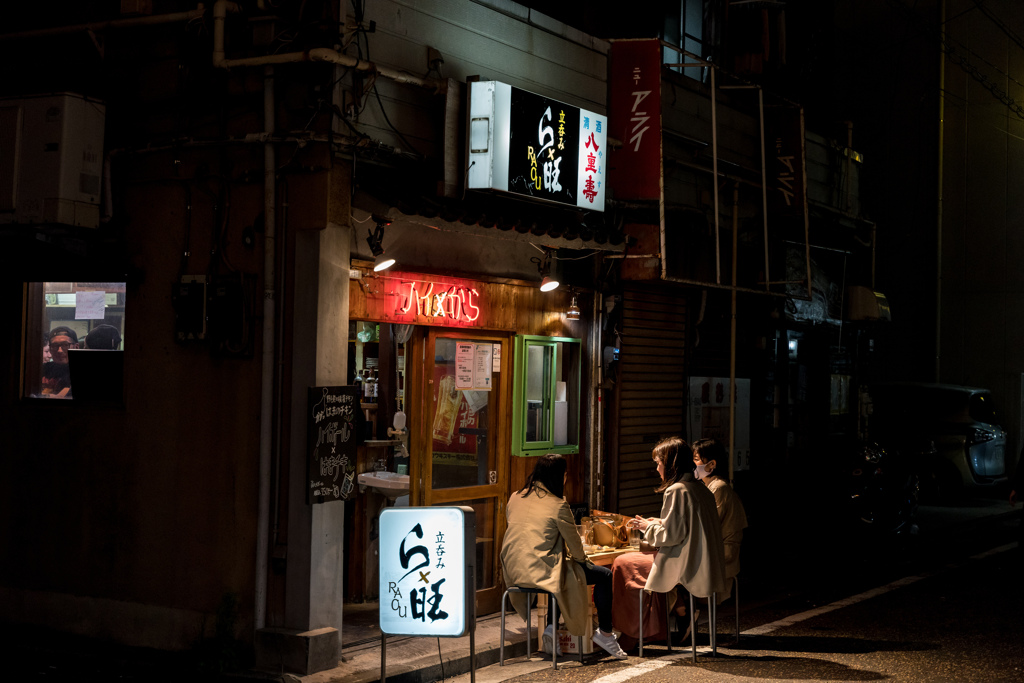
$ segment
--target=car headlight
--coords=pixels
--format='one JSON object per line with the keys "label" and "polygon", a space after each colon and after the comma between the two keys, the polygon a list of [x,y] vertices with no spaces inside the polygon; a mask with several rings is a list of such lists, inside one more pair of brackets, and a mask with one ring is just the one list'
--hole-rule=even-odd
{"label": "car headlight", "polygon": [[988,442],[996,438],[997,434],[991,431],[979,428],[972,428],[969,433],[969,438],[972,443],[976,444]]}

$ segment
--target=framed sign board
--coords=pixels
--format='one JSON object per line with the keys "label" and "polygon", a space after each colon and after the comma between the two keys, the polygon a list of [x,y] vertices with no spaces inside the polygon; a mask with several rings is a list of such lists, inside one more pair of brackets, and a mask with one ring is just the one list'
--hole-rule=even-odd
{"label": "framed sign board", "polygon": [[348,499],[355,489],[354,481],[358,446],[362,441],[364,416],[360,408],[360,394],[357,386],[333,386],[329,387],[309,387],[308,392],[307,445],[307,471],[308,477],[307,502],[312,504]]}
{"label": "framed sign board", "polygon": [[586,210],[604,211],[608,122],[607,116],[494,81],[470,82],[467,184],[468,189],[490,189]]}
{"label": "framed sign board", "polygon": [[466,635],[475,620],[475,512],[470,506],[453,507],[404,507],[383,509],[379,519],[379,560],[380,594],[379,620],[382,633],[392,635],[439,637],[460,637]]}

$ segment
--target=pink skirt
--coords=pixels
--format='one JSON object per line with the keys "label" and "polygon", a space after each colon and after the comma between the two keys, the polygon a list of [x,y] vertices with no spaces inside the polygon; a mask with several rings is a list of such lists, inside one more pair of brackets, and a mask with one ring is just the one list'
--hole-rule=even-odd
{"label": "pink skirt", "polygon": [[[621,555],[615,559],[612,566],[613,582],[613,626],[621,632],[620,643],[624,649],[631,649],[639,639],[640,610],[638,593],[645,585],[651,570],[655,553],[632,552]],[[645,643],[649,641],[666,641],[668,630],[665,615],[666,611],[665,607],[666,595],[658,593],[647,593],[643,599],[643,630]]]}

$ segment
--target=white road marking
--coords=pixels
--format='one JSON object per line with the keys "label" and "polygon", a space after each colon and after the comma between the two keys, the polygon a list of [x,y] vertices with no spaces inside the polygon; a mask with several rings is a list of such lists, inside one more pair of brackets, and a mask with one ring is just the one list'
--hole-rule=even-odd
{"label": "white road marking", "polygon": [[[870,599],[929,577],[935,573],[925,573],[918,575],[905,577],[880,587],[810,610],[805,611],[779,620],[743,631],[742,635],[749,636],[764,635],[811,618]],[[591,683],[622,683],[639,676],[653,672],[686,658],[692,658],[692,649],[688,648],[681,653],[664,656],[654,660],[649,660],[593,680]],[[1015,542],[994,548],[971,557],[972,560],[981,559],[1013,549],[1019,545]],[[710,652],[710,647],[702,647],[697,650],[703,653]]]}
{"label": "white road marking", "polygon": [[920,575],[906,577],[877,588],[840,600],[824,606],[809,610],[757,627],[743,631],[741,635],[764,635],[780,629],[820,615],[870,599],[904,586],[909,585],[932,575],[930,572]]}
{"label": "white road marking", "polygon": [[1018,542],[1014,542],[995,548],[989,550],[973,556],[969,559],[982,559],[986,557],[1008,551],[1018,546]]}

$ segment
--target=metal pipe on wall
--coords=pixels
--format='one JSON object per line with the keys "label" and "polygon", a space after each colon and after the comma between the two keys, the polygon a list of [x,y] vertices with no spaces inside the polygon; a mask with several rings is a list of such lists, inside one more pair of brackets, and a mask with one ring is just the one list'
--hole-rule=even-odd
{"label": "metal pipe on wall", "polygon": [[213,66],[227,69],[238,67],[307,62],[327,62],[362,71],[370,72],[397,82],[431,89],[438,93],[447,91],[448,81],[418,77],[401,71],[380,66],[372,62],[354,58],[329,48],[315,48],[305,51],[246,58],[230,59],[226,58],[224,36],[227,11],[236,12],[241,10],[237,4],[228,0],[217,0],[214,6]]}
{"label": "metal pipe on wall", "polygon": [[270,138],[276,125],[274,75],[274,66],[265,66],[264,71],[264,127],[268,136],[264,149],[264,293],[263,310],[260,427],[256,576],[255,627],[258,631],[266,626],[269,549],[269,519],[273,424],[275,349],[276,212],[276,150]]}
{"label": "metal pipe on wall", "polygon": [[[944,115],[945,71],[946,51],[939,50],[938,91],[938,132],[937,155],[937,207],[936,230],[936,274],[935,355],[933,381],[939,382],[941,375],[941,342],[942,296],[943,220],[943,170],[944,142]],[[940,44],[945,45],[946,0],[939,0],[939,30]]]}
{"label": "metal pipe on wall", "polygon": [[604,340],[602,334],[604,314],[603,307],[603,297],[600,292],[594,291],[591,302],[593,314],[589,340],[592,384],[596,391],[595,400],[589,401],[588,412],[588,421],[592,427],[589,431],[588,452],[591,453],[591,466],[589,475],[589,495],[588,506],[592,509],[608,509],[602,505],[606,502],[599,497],[599,484],[604,473],[603,430],[603,346]]}
{"label": "metal pipe on wall", "polygon": [[92,22],[80,24],[0,34],[0,41],[49,37],[64,35],[80,32],[101,32],[105,30],[135,28],[187,21],[203,17],[207,11],[201,2],[195,10],[141,17]]}
{"label": "metal pipe on wall", "polygon": [[733,190],[731,264],[731,306],[730,329],[730,370],[729,385],[730,389],[729,404],[729,447],[728,451],[729,467],[729,483],[733,484],[734,474],[736,427],[736,358],[737,336],[737,295],[738,232],[739,194],[739,183],[735,183]]}

